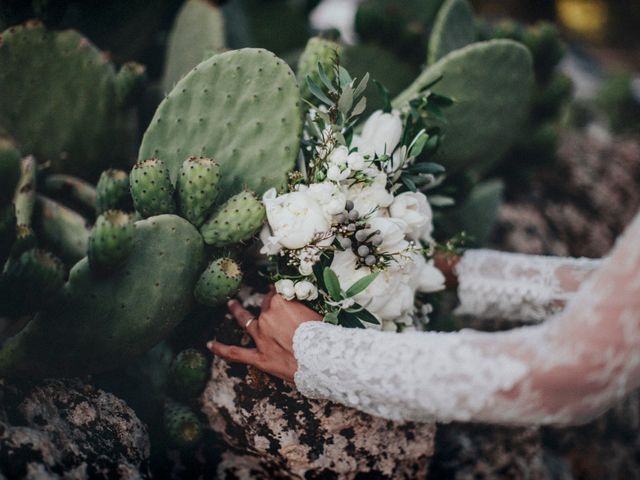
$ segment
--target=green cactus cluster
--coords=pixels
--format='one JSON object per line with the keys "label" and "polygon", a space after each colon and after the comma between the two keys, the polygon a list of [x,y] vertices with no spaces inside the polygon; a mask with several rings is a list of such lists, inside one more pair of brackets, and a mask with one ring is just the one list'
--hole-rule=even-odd
{"label": "green cactus cluster", "polygon": [[240,286],[242,279],[242,272],[240,266],[232,259],[224,257],[212,261],[205,271],[201,275],[196,284],[195,291],[195,297],[198,302],[204,305],[215,306],[219,305],[234,295]]}
{"label": "green cactus cluster", "polygon": [[96,213],[100,214],[108,210],[114,210],[133,211],[133,203],[130,192],[130,185],[128,173],[122,170],[114,169],[109,169],[102,172],[96,186],[96,204],[95,202]]}
{"label": "green cactus cluster", "polygon": [[138,163],[132,168],[130,176],[130,187],[135,209],[145,218],[156,215],[164,214],[175,213],[176,209],[175,201],[173,197],[174,191],[174,187],[169,177],[169,172],[164,162],[156,158],[151,158]]}

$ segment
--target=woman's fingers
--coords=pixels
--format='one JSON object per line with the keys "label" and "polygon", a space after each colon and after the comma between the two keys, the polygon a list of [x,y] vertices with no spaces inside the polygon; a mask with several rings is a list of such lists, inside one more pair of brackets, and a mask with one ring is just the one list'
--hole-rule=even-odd
{"label": "woman's fingers", "polygon": [[207,348],[210,350],[216,355],[230,362],[241,363],[254,366],[258,366],[260,356],[257,349],[251,349],[228,345],[215,341],[207,342]]}
{"label": "woman's fingers", "polygon": [[239,326],[255,339],[255,335],[257,332],[257,320],[255,316],[250,312],[244,308],[242,306],[237,300],[232,300],[228,302],[228,306],[231,313],[236,320]]}
{"label": "woman's fingers", "polygon": [[270,291],[265,295],[261,304],[261,312],[266,312],[270,307],[271,300],[276,293],[275,289],[271,286],[270,287]]}

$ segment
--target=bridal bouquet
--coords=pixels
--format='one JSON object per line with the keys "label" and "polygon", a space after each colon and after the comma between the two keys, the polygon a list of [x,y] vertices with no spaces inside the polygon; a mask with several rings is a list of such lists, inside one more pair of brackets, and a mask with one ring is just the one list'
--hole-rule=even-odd
{"label": "bridal bouquet", "polygon": [[[427,90],[404,111],[392,110],[384,87],[377,84],[385,100],[385,109],[374,112],[362,125],[360,118],[366,107],[364,93],[368,80],[368,75],[357,82],[337,62],[329,72],[319,63],[317,81],[309,75],[306,80],[314,101],[310,102],[305,125],[303,146],[296,171],[289,175],[288,191],[284,194],[271,189],[262,196],[268,220],[261,233],[262,253],[269,256],[270,275],[277,291],[286,298],[302,300],[324,315],[324,321],[348,327],[374,327],[386,330],[405,330],[414,328],[431,310],[426,294],[444,289],[444,277],[430,258],[434,251],[432,210],[429,199],[423,192],[440,185],[444,168],[428,160],[438,148],[441,132],[438,126],[429,126],[433,119],[442,121],[442,109],[451,104],[451,100]],[[441,196],[433,197],[434,206],[448,200]]]}

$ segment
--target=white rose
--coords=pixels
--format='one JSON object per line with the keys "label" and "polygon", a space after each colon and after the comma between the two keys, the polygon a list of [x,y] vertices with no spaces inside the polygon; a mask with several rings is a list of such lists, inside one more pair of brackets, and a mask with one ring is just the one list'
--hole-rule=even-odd
{"label": "white rose", "polygon": [[280,294],[284,298],[287,300],[291,300],[295,298],[296,294],[293,281],[289,279],[282,279],[275,282],[275,286],[276,292]]}
{"label": "white rose", "polygon": [[347,179],[351,174],[350,168],[346,167],[342,169],[336,165],[330,165],[327,170],[327,179],[335,182],[339,182]]}
{"label": "white rose", "polygon": [[268,224],[265,224],[262,229],[259,236],[263,244],[263,246],[259,252],[265,255],[276,255],[281,251],[282,247],[275,237],[273,236],[270,228]]}
{"label": "white rose", "polygon": [[358,147],[358,151],[364,155],[374,156],[374,154],[380,156],[384,154],[392,155],[400,140],[403,132],[403,127],[399,112],[394,110],[390,113],[385,113],[380,110],[373,113],[366,121],[360,136],[355,137],[353,141],[354,145]]}
{"label": "white rose", "polygon": [[320,204],[329,221],[333,215],[337,215],[345,210],[346,197],[345,195],[336,184],[329,182],[323,182],[310,185],[307,190],[308,194],[316,201]]}
{"label": "white rose", "polygon": [[345,146],[339,146],[332,151],[328,159],[329,165],[333,165],[338,167],[343,168],[347,167],[347,165],[349,154],[349,149]]}
{"label": "white rose", "polygon": [[390,216],[404,221],[407,225],[407,234],[411,239],[416,240],[421,237],[426,227],[432,224],[432,211],[425,195],[419,192],[404,192],[395,197],[393,202],[389,208]]}
{"label": "white rose", "polygon": [[294,288],[296,296],[298,300],[315,300],[318,296],[318,291],[315,285],[308,281],[304,280],[296,283]]}
{"label": "white rose", "polygon": [[350,154],[349,153],[347,161],[347,166],[353,171],[360,171],[366,168],[368,164],[365,160],[363,154],[359,152],[354,152]]}
{"label": "white rose", "polygon": [[394,196],[386,190],[386,185],[387,179],[386,174],[378,173],[371,184],[367,185],[362,183],[354,185],[346,191],[347,200],[353,200],[355,209],[362,215],[366,215],[375,211],[380,214],[379,209],[388,207],[393,202]]}
{"label": "white rose", "polygon": [[412,285],[415,290],[426,293],[441,291],[445,288],[445,278],[442,272],[434,265],[433,261],[428,261],[420,254],[416,253],[412,255],[414,266],[412,278]]}
{"label": "white rose", "polygon": [[306,260],[301,260],[299,265],[298,270],[301,275],[307,276],[312,274],[313,273],[313,269],[314,263],[310,261]]}
{"label": "white rose", "polygon": [[369,222],[372,230],[379,230],[382,237],[382,244],[378,247],[378,251],[390,253],[397,253],[406,249],[409,245],[405,237],[407,225],[404,221],[396,218],[374,217]]}
{"label": "white rose", "polygon": [[263,195],[263,202],[265,206],[267,219],[273,236],[272,243],[277,242],[284,247],[290,249],[299,249],[310,243],[316,234],[325,232],[329,229],[330,225],[320,204],[316,201],[305,191],[296,191],[278,196],[275,189],[271,189]]}

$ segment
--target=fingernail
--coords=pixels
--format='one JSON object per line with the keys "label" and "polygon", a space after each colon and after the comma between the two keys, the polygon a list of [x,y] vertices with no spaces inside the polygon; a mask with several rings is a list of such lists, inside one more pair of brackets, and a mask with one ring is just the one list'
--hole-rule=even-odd
{"label": "fingernail", "polygon": [[229,307],[233,306],[236,302],[236,300],[232,299],[228,301],[227,304]]}
{"label": "fingernail", "polygon": [[206,345],[208,349],[212,349],[214,344],[214,342],[212,341],[208,341]]}

